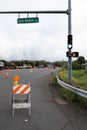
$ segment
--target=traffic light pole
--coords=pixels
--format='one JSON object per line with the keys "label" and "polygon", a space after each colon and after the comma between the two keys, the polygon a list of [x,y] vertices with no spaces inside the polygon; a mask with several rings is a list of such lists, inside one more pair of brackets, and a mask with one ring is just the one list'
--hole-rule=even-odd
{"label": "traffic light pole", "polygon": [[[68,9],[67,10],[57,11],[59,10],[45,11],[0,11],[0,14],[23,14],[34,13],[39,14],[37,13],[44,14],[67,14],[68,16],[68,36],[72,36],[71,33],[71,0],[68,0]],[[71,52],[71,48],[68,48],[68,54],[69,52],[68,61],[68,83],[70,84],[72,80],[72,59]]]}
{"label": "traffic light pole", "polygon": [[[72,48],[68,49],[68,51],[70,55],[68,58],[68,83],[71,84],[72,80],[72,58],[71,53],[71,49]],[[68,0],[68,35],[72,35],[71,32],[71,0]]]}

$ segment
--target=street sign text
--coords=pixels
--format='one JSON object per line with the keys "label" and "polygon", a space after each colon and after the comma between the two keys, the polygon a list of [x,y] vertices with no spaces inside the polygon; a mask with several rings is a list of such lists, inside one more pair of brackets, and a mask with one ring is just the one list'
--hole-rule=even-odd
{"label": "street sign text", "polygon": [[18,18],[17,21],[18,24],[29,23],[38,23],[39,22],[39,18],[37,17],[32,17],[30,18]]}

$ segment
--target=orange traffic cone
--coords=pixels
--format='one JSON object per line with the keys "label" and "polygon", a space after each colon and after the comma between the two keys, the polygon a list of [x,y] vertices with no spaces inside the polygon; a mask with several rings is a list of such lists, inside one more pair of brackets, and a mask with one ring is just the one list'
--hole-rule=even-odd
{"label": "orange traffic cone", "polygon": [[5,77],[8,78],[9,78],[8,73],[9,72],[7,72]]}

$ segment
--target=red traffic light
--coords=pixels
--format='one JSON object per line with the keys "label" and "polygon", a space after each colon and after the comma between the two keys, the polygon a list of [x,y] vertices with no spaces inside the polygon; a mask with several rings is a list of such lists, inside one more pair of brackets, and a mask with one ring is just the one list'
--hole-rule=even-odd
{"label": "red traffic light", "polygon": [[72,52],[72,57],[79,57],[79,52]]}

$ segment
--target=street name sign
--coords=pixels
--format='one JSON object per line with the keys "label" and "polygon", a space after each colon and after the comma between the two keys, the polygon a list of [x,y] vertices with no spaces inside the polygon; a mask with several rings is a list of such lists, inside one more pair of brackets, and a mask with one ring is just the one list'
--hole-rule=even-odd
{"label": "street name sign", "polygon": [[39,22],[39,18],[37,17],[31,17],[29,18],[18,18],[17,21],[18,24],[31,23],[38,23]]}

